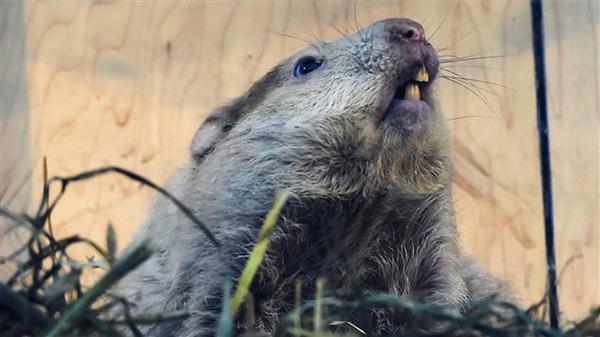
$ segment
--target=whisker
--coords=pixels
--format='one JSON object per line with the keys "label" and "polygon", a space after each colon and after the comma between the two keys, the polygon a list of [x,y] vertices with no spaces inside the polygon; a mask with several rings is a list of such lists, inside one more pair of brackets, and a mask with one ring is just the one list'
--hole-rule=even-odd
{"label": "whisker", "polygon": [[459,85],[464,88],[472,94],[479,98],[496,116],[496,117],[500,118],[500,117],[496,111],[491,105],[491,104],[483,95],[456,79],[441,77],[449,81]]}
{"label": "whisker", "polygon": [[490,51],[488,50],[483,50],[476,53],[464,55],[448,54],[444,55],[444,54],[439,55],[442,57],[449,56],[447,57],[460,58],[466,58],[480,56],[486,56],[488,55],[484,55]]}
{"label": "whisker", "polygon": [[472,31],[470,31],[468,32],[455,41],[450,43],[450,44],[437,50],[438,53],[442,51],[446,50],[456,45],[462,41],[468,36],[470,35]]}
{"label": "whisker", "polygon": [[443,67],[444,69],[449,68],[477,68],[490,70],[499,71],[502,69],[490,67],[483,65],[462,64],[448,64]]}
{"label": "whisker", "polygon": [[354,3],[354,12],[353,14],[355,27],[358,34],[360,38],[360,40],[364,42],[365,41],[363,36],[362,33],[362,28],[359,22],[358,17],[357,10],[358,12],[358,5],[357,7],[358,0],[355,0]]}
{"label": "whisker", "polygon": [[486,93],[491,94],[495,96],[500,96],[500,94],[489,89],[483,88],[480,87],[473,83],[468,80],[460,78],[460,77],[453,76],[449,76],[443,75],[445,76],[440,76],[440,78],[445,78],[445,79],[458,81],[463,84],[472,87],[472,88],[477,90],[480,92],[482,91]]}
{"label": "whisker", "polygon": [[343,36],[347,38],[351,35],[354,34],[346,28],[339,27],[337,24],[332,22],[332,24],[334,28],[339,33]]}
{"label": "whisker", "polygon": [[436,28],[432,34],[427,38],[428,41],[432,41],[436,34],[442,26],[448,17],[450,13],[449,11],[444,17],[440,23]]}
{"label": "whisker", "polygon": [[472,118],[476,118],[491,119],[489,116],[473,115],[468,115],[466,116],[460,116],[446,119],[446,121],[454,121],[464,119]]}
{"label": "whisker", "polygon": [[440,71],[441,70],[450,74],[451,75],[442,74],[439,76],[446,77],[455,79],[459,79],[465,82],[467,82],[471,85],[475,87],[479,88],[478,86],[474,85],[475,79],[467,77],[457,72],[447,69],[440,67]]}
{"label": "whisker", "polygon": [[335,23],[332,23],[332,27],[344,38],[350,43],[354,46],[355,46],[353,42],[349,37],[349,33],[347,32],[342,31]]}
{"label": "whisker", "polygon": [[289,33],[278,31],[272,30],[267,31],[270,33],[284,37],[291,38],[300,41],[310,44],[312,42],[306,39]]}
{"label": "whisker", "polygon": [[297,19],[301,25],[307,36],[314,41],[321,42],[323,42],[322,35],[321,37],[319,33],[321,33],[320,27],[317,28],[317,32],[314,32],[316,31],[311,28],[317,25],[316,24],[312,24],[308,22],[306,17],[299,16]]}
{"label": "whisker", "polygon": [[[511,91],[516,92],[516,90],[512,88],[505,85],[477,79],[465,77],[457,76],[452,76],[444,75],[440,77],[444,78],[461,79],[468,82],[474,82],[491,85],[494,86],[503,88]],[[484,88],[478,87],[479,88],[484,90]],[[490,92],[496,94],[498,93],[492,92]]]}
{"label": "whisker", "polygon": [[[334,24],[332,25],[337,32],[342,35],[342,36],[350,45],[354,47],[358,50],[358,44],[349,37],[347,33],[341,30],[337,25]],[[361,59],[356,55],[353,53],[351,53],[351,56],[363,71],[368,71],[368,69]]]}
{"label": "whisker", "polygon": [[516,90],[510,87],[503,84],[498,83],[485,80],[481,79],[466,77],[461,74],[457,72],[442,68],[440,68],[440,70],[447,72],[455,76],[448,76],[451,77],[458,77],[465,80],[481,83],[499,87],[510,90],[514,92],[516,92]]}
{"label": "whisker", "polygon": [[507,57],[509,55],[492,55],[494,56],[490,56],[470,57],[461,57],[455,56],[454,58],[447,60],[441,60],[442,57],[440,55],[440,63],[450,63],[461,62],[477,60],[494,59]]}
{"label": "whisker", "polygon": [[320,47],[313,41],[308,40],[304,38],[288,33],[279,31],[269,30],[269,33],[293,39],[300,41],[301,41],[314,47],[315,49],[320,50]]}

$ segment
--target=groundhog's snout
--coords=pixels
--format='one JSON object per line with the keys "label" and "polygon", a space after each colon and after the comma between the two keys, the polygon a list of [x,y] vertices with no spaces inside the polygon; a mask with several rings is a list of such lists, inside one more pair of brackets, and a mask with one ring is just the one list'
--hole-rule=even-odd
{"label": "groundhog's snout", "polygon": [[418,23],[412,20],[404,18],[398,19],[390,19],[386,20],[384,24],[385,30],[389,32],[391,40],[401,39],[399,40],[407,41],[413,43],[427,43],[426,38],[424,30],[422,26]]}
{"label": "groundhog's snout", "polygon": [[423,65],[431,76],[433,78],[437,73],[439,64],[437,56],[434,49],[427,40],[423,26],[417,22],[407,18],[390,18],[377,23],[374,28],[378,34],[390,43],[398,52],[408,59],[419,65]]}
{"label": "groundhog's snout", "polygon": [[368,28],[369,32],[375,36],[382,43],[393,66],[387,67],[386,72],[390,80],[382,94],[382,101],[377,110],[379,116],[402,130],[414,129],[414,126],[425,121],[432,111],[431,96],[429,89],[437,74],[439,63],[435,50],[427,40],[424,28],[418,23],[408,18],[390,18],[376,23]]}

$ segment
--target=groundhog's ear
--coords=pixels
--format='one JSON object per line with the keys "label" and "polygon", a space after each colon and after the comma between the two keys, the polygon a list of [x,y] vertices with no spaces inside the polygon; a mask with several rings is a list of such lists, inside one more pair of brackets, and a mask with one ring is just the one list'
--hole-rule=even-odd
{"label": "groundhog's ear", "polygon": [[195,160],[199,160],[209,153],[220,139],[222,139],[235,123],[238,116],[232,106],[223,106],[211,112],[197,131],[194,136],[190,148],[191,157]]}

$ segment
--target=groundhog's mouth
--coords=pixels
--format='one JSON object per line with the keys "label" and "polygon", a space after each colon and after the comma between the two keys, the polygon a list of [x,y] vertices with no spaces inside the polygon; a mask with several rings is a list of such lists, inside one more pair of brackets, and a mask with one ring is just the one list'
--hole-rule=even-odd
{"label": "groundhog's mouth", "polygon": [[429,74],[427,70],[423,64],[413,79],[409,80],[409,82],[397,88],[393,96],[393,100],[404,100],[419,101],[422,97],[421,92],[425,92],[429,84]]}
{"label": "groundhog's mouth", "polygon": [[378,113],[382,120],[393,120],[397,121],[402,120],[403,124],[420,120],[420,116],[430,111],[431,109],[428,103],[429,99],[429,95],[428,90],[431,83],[429,73],[426,67],[423,65],[412,78],[398,86],[390,88],[384,91]]}

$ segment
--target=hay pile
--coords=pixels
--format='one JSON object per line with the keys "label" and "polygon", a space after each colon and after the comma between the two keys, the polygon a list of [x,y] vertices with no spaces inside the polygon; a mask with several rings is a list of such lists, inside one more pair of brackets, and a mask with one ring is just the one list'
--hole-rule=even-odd
{"label": "hay pile", "polygon": [[[140,315],[131,315],[130,310],[135,304],[110,292],[111,286],[152,255],[152,248],[145,242],[116,259],[116,239],[112,226],[108,227],[105,243],[101,245],[78,236],[56,239],[44,225],[69,184],[82,181],[107,173],[118,173],[155,189],[170,199],[216,243],[210,232],[184,205],[152,182],[132,172],[117,167],[108,167],[65,178],[56,177],[45,183],[43,196],[35,216],[19,215],[0,208],[0,214],[15,227],[27,228],[29,234],[26,244],[8,256],[0,257],[0,269],[12,265],[16,271],[0,283],[0,337],[23,336],[121,336],[126,335],[143,336],[137,326],[145,324],[159,324],[164,321],[184,319],[195,313],[185,311],[144,313]],[[600,337],[600,307],[596,308],[583,320],[569,324],[564,331],[552,330],[545,322],[546,300],[542,301],[526,310],[512,304],[491,299],[477,303],[463,315],[457,315],[440,306],[423,304],[387,294],[369,294],[348,302],[326,296],[318,288],[315,300],[302,303],[298,302],[296,308],[281,319],[273,336],[312,336],[375,335],[368,326],[358,326],[343,319],[350,312],[367,315],[374,311],[392,311],[418,319],[439,322],[439,328],[436,332],[404,331],[395,336],[445,336],[449,337],[484,336],[496,337],[507,336]],[[217,337],[230,337],[234,335],[235,317],[249,295],[248,290],[253,277],[260,264],[279,211],[285,201],[285,194],[280,194],[266,220],[257,245],[231,296],[231,282],[224,284],[225,300],[217,331]],[[69,246],[84,244],[90,247],[102,257],[102,261],[76,261],[68,255]],[[91,287],[84,289],[80,283],[83,270],[104,267],[106,272]],[[49,185],[58,182],[61,188],[57,198],[49,201]],[[270,336],[265,332],[251,330],[243,336]]]}

